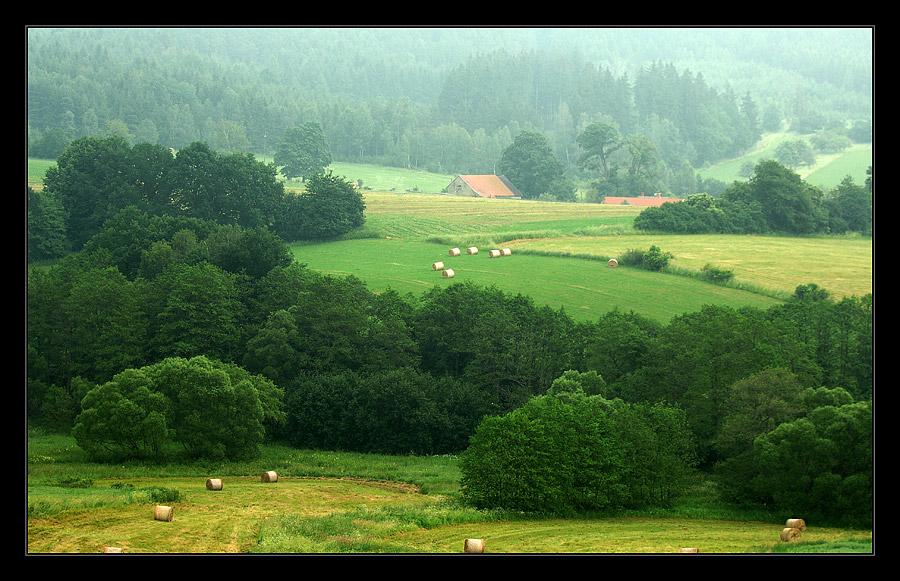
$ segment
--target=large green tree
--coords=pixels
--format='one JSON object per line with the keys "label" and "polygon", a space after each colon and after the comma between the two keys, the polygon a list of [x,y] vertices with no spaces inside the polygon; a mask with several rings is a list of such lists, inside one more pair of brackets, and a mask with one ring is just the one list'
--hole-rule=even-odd
{"label": "large green tree", "polygon": [[362,196],[353,183],[333,174],[330,170],[326,173],[317,173],[309,177],[305,191],[295,199],[296,208],[295,221],[282,226],[288,239],[322,240],[336,237],[362,226],[365,221],[365,204]]}
{"label": "large green tree", "polygon": [[608,183],[611,179],[613,170],[612,159],[612,154],[621,148],[624,144],[616,127],[608,123],[596,122],[587,126],[581,134],[576,138],[576,142],[582,150],[582,154],[578,157],[577,164],[581,167],[599,171],[602,178]]}
{"label": "large green tree", "polygon": [[137,369],[127,369],[109,381],[89,391],[82,402],[83,410],[77,419],[73,434],[80,447],[95,456],[122,458],[133,457],[162,457],[171,443],[179,443],[190,457],[211,459],[242,458],[255,456],[265,433],[265,426],[280,423],[284,418],[282,407],[283,392],[268,380],[248,373],[235,365],[226,364],[202,356],[189,359],[169,358],[153,365]]}
{"label": "large green tree", "polygon": [[556,157],[546,138],[542,133],[535,131],[525,131],[518,134],[511,145],[503,150],[498,167],[498,173],[506,176],[526,199],[536,199],[543,194],[554,194],[553,183],[563,177],[563,167],[561,163]]}
{"label": "large green tree", "polygon": [[[576,374],[568,374],[553,384],[548,394],[531,398],[524,405],[505,415],[486,417],[478,427],[460,458],[461,484],[464,497],[477,507],[563,513],[651,504],[666,505],[681,492],[692,463],[690,436],[683,416],[677,409],[661,406],[629,405],[619,400],[608,400],[600,395],[587,395]],[[586,378],[589,383],[596,383],[596,378]]]}
{"label": "large green tree", "polygon": [[332,155],[320,123],[308,122],[296,127],[287,127],[274,155],[274,164],[281,168],[281,173],[288,179],[300,177],[304,180],[315,173],[322,173],[332,160]]}

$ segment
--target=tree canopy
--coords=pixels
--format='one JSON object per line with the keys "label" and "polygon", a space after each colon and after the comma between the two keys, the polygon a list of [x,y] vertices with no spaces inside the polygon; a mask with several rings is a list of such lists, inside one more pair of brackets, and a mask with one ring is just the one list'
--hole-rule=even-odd
{"label": "tree canopy", "polygon": [[323,173],[332,161],[331,151],[328,147],[325,135],[319,123],[308,122],[296,127],[289,127],[285,129],[283,137],[275,153],[274,160],[275,165],[281,168],[281,173],[288,178],[306,178],[315,173]]}

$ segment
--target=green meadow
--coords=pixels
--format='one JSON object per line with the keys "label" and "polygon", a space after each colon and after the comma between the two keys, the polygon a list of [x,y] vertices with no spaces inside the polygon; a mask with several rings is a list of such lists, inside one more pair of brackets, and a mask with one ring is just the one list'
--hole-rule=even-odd
{"label": "green meadow", "polygon": [[[348,239],[323,243],[291,245],[296,259],[315,270],[334,275],[354,275],[374,291],[421,292],[434,286],[469,281],[532,297],[536,303],[563,309],[577,320],[593,319],[612,309],[634,311],[664,322],[679,314],[699,309],[704,304],[766,308],[787,299],[800,284],[816,283],[837,299],[873,292],[873,239],[858,236],[806,237],[706,235],[652,235],[633,230],[633,219],[642,209],[634,206],[461,198],[446,195],[366,191],[366,226]],[[628,267],[609,268],[606,262],[630,250],[646,251],[653,245],[673,255],[665,272],[650,272]],[[732,271],[735,277],[727,286],[710,284],[698,275],[706,264]],[[488,250],[504,247],[513,251],[510,256],[489,259]],[[454,272],[453,278],[444,278],[431,266],[438,261]],[[478,255],[466,255],[467,247],[478,247]],[[460,248],[461,256],[450,257],[450,248]]]}
{"label": "green meadow", "polygon": [[[417,294],[434,286],[466,281],[485,286],[493,285],[509,293],[528,295],[537,303],[563,309],[576,320],[595,319],[610,310],[635,311],[665,323],[677,315],[697,309],[702,303],[737,307],[750,305],[764,309],[779,302],[771,297],[712,284],[693,278],[625,268],[610,268],[605,261],[513,253],[509,256],[489,258],[487,248],[480,248],[477,255],[467,255],[463,246],[461,256],[450,257],[447,246],[414,240],[364,239],[292,247],[297,260],[318,271],[334,275],[352,275],[365,281],[370,290],[379,291],[390,289]],[[436,261],[454,272],[454,278],[442,278],[442,271],[432,269]]]}

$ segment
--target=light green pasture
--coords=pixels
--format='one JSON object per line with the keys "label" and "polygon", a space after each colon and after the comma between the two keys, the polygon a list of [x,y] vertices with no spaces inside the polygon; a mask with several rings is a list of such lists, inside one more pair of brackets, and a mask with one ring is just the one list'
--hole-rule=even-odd
{"label": "light green pasture", "polygon": [[[634,311],[666,323],[674,316],[697,310],[703,303],[735,307],[752,306],[764,309],[780,302],[775,299],[735,289],[712,285],[692,278],[656,273],[630,268],[609,268],[605,261],[517,254],[514,249],[510,257],[488,258],[489,247],[479,248],[478,255],[467,255],[463,246],[461,256],[450,257],[448,246],[412,240],[382,239],[367,239],[292,246],[296,260],[315,270],[336,276],[353,275],[366,282],[368,288],[376,292],[392,289],[404,294],[410,292],[417,295],[429,288],[467,281],[484,286],[493,285],[507,293],[529,295],[538,304],[563,309],[576,320],[593,320],[611,310]],[[445,268],[454,270],[454,278],[442,278],[441,272],[432,268],[434,262],[442,262]]]}

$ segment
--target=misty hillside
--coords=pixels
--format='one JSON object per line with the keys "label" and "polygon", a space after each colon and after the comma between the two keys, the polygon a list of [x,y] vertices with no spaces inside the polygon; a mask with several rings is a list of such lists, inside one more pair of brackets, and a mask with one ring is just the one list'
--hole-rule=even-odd
{"label": "misty hillside", "polygon": [[52,130],[69,138],[117,133],[133,142],[150,141],[178,149],[200,139],[220,150],[271,154],[286,128],[312,121],[322,125],[335,159],[453,173],[492,173],[501,152],[520,131],[535,130],[545,134],[559,159],[575,173],[576,137],[591,122],[613,123],[623,135],[647,135],[663,165],[661,189],[674,190],[671,174],[732,157],[754,145],[762,131],[784,129],[808,132],[856,129],[856,141],[871,133],[873,30],[866,29],[498,28],[467,28],[57,29],[29,28],[27,47],[29,144],[35,144]]}

